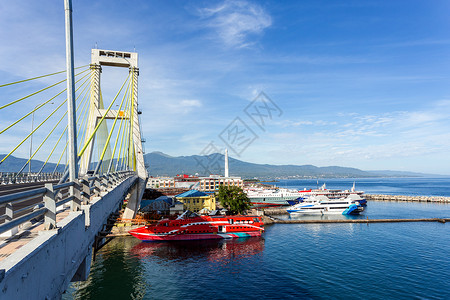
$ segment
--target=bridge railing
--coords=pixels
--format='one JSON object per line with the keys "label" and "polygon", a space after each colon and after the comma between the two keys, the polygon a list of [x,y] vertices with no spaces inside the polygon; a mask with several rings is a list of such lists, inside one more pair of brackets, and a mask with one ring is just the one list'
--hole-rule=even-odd
{"label": "bridge railing", "polygon": [[20,174],[9,172],[0,172],[0,185],[16,184],[23,183],[45,182],[48,181],[58,180],[62,177],[62,173],[20,173]]}
{"label": "bridge railing", "polygon": [[[106,191],[134,174],[134,171],[120,171],[111,174],[91,177],[85,177],[75,181],[56,185],[49,183],[43,187],[8,195],[0,196],[0,207],[5,207],[5,211],[4,215],[0,216],[0,221],[5,221],[0,226],[0,234],[13,229],[33,219],[44,217],[44,229],[51,229],[56,227],[56,222],[57,208],[69,202],[73,202],[73,207],[78,207],[82,204],[89,204],[92,197],[101,196],[101,193]],[[43,197],[43,201],[37,203],[35,202],[18,210],[14,210],[13,206],[38,197]],[[73,187],[73,193],[68,192]],[[14,217],[22,213],[26,213],[20,216]]]}

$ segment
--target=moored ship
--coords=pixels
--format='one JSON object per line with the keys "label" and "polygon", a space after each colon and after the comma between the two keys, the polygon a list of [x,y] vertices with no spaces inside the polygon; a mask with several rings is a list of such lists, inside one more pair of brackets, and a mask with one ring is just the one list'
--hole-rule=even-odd
{"label": "moored ship", "polygon": [[358,214],[364,211],[364,208],[360,201],[365,200],[356,194],[352,194],[347,197],[339,199],[330,199],[323,195],[313,196],[309,197],[301,202],[286,209],[289,214],[336,214],[351,215]]}
{"label": "moored ship", "polygon": [[290,201],[298,201],[302,199],[304,195],[301,193],[305,191],[301,191],[293,190],[282,188],[265,189],[261,188],[252,188],[246,189],[244,191],[254,207],[264,207],[277,206],[288,205]]}
{"label": "moored ship", "polygon": [[227,215],[214,215],[200,216],[187,210],[184,214],[174,220],[164,219],[153,225],[145,226],[129,231],[130,234],[139,239],[145,241],[164,241],[187,240],[224,239],[258,236],[264,231],[263,224],[261,217],[257,216],[241,215],[225,216]]}
{"label": "moored ship", "polygon": [[325,184],[317,189],[313,189],[295,190],[283,188],[248,188],[244,190],[254,207],[259,207],[282,206],[289,205],[291,206],[301,202],[301,201],[313,196],[324,196],[332,200],[350,196],[351,195],[358,195],[361,199],[360,204],[365,206],[366,202],[363,191],[356,191],[355,185],[349,190],[331,189],[327,189]]}

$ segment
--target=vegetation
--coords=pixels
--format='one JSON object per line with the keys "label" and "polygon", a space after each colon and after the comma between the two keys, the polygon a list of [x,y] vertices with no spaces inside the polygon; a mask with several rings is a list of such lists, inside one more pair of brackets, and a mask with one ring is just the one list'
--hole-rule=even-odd
{"label": "vegetation", "polygon": [[234,186],[224,186],[219,186],[219,190],[217,195],[217,199],[220,203],[222,207],[226,208],[230,214],[242,214],[247,210],[251,208],[251,202],[247,196],[240,187]]}

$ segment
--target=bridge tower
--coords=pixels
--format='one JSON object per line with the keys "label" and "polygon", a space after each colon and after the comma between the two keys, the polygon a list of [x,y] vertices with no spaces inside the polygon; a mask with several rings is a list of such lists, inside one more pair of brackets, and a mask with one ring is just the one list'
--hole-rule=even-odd
{"label": "bridge tower", "polygon": [[[141,132],[140,131],[138,111],[138,77],[139,73],[138,64],[138,53],[95,49],[91,49],[91,84],[90,105],[87,131],[85,137],[84,145],[89,144],[80,158],[80,168],[79,173],[81,177],[88,174],[92,159],[93,147],[96,135],[99,141],[106,141],[107,130],[106,129],[106,121],[101,124],[99,130],[90,141],[89,140],[95,129],[100,119],[115,119],[117,114],[122,118],[129,120],[131,128],[130,132],[128,153],[129,165],[136,173],[139,178],[138,182],[131,192],[131,196],[124,214],[124,218],[134,218],[144,191],[148,175],[145,167],[143,153]],[[131,76],[131,93],[132,109],[128,112],[113,110],[108,111],[104,108],[101,96],[100,81],[102,66],[124,67],[128,68]]]}

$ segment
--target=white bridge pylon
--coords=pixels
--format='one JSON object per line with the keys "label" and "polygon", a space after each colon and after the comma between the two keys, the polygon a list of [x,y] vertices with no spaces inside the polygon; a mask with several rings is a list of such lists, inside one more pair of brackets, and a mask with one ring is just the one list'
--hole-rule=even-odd
{"label": "white bridge pylon", "polygon": [[[99,126],[104,126],[105,130],[99,130],[89,142],[89,139],[94,132],[98,122],[102,119],[115,119],[118,114],[120,118],[128,120],[131,128],[129,137],[128,158],[128,167],[136,172],[139,178],[139,183],[133,191],[125,213],[128,218],[133,218],[139,205],[143,193],[145,188],[145,184],[148,176],[145,166],[143,154],[142,140],[139,123],[138,108],[138,77],[139,73],[138,64],[138,53],[95,49],[91,49],[91,82],[90,105],[87,129],[84,144],[89,143],[86,148],[80,159],[80,166],[79,173],[80,177],[88,174],[92,159],[95,138],[105,141],[107,133],[105,121]],[[131,79],[131,111],[105,110],[101,96],[100,81],[100,77],[102,70],[102,66],[108,66],[129,68]]]}

